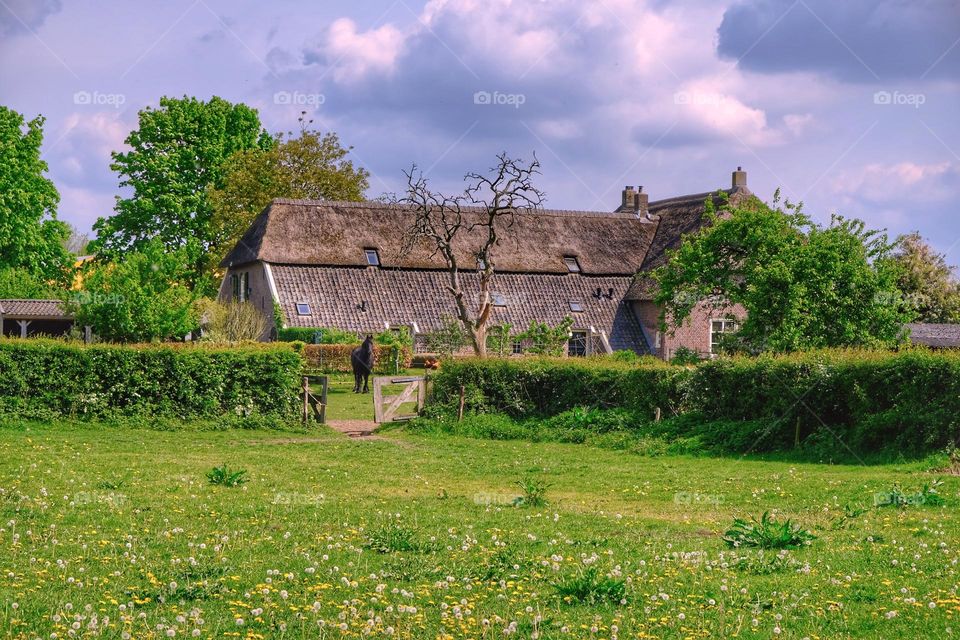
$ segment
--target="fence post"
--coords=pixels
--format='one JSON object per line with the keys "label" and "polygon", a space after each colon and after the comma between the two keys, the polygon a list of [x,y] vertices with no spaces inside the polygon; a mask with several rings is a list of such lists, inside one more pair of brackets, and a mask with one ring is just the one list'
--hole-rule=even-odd
{"label": "fence post", "polygon": [[461,384],[459,396],[458,421],[459,422],[463,421],[465,402],[465,386]]}
{"label": "fence post", "polygon": [[326,424],[326,410],[328,399],[328,393],[329,377],[325,375],[322,379],[322,389],[320,417],[321,424]]}
{"label": "fence post", "polygon": [[309,397],[309,379],[305,375],[302,379],[303,393],[302,420],[303,424],[308,423]]}
{"label": "fence post", "polygon": [[655,422],[660,422],[661,420],[661,408],[656,406],[655,411]]}

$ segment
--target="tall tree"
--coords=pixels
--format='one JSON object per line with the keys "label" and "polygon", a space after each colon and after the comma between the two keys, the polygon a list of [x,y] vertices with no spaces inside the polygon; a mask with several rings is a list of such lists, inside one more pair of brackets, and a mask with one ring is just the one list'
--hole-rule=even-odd
{"label": "tall tree", "polygon": [[862,221],[833,216],[829,226],[816,225],[798,207],[788,202],[781,209],[777,193],[772,208],[755,199],[736,206],[725,206],[721,216],[716,215],[708,198],[708,226],[699,233],[685,238],[666,264],[654,273],[660,288],[654,300],[663,308],[661,319],[665,329],[677,326],[701,303],[727,309],[732,315],[735,304],[747,311],[729,347],[750,352],[769,351],[779,352],[821,347],[860,346],[891,346],[903,340],[903,324],[912,318],[912,311],[900,300],[896,286],[897,269],[891,258],[892,245],[883,233],[866,229]]}
{"label": "tall tree", "polygon": [[149,342],[182,337],[198,326],[197,293],[193,292],[184,278],[190,267],[190,257],[184,248],[169,250],[159,239],[145,242],[140,250],[127,252],[122,259],[112,263],[99,260],[86,265],[82,282],[83,290],[69,297],[68,307],[75,314],[78,326],[90,325],[99,337],[109,341],[126,342]]}
{"label": "tall tree", "polygon": [[165,97],[160,100],[159,108],[146,108],[139,113],[139,127],[125,139],[131,151],[114,153],[111,168],[119,173],[121,187],[132,187],[132,196],[117,199],[114,215],[98,220],[94,226],[97,236],[93,249],[109,258],[142,246],[155,238],[170,250],[185,248],[189,263],[188,280],[192,286],[203,289],[211,284],[203,275],[208,253],[215,240],[211,226],[212,208],[208,196],[208,188],[222,188],[225,162],[234,152],[245,149],[269,149],[274,141],[262,127],[256,110],[215,97],[206,102],[190,97],[179,99]]}
{"label": "tall tree", "polygon": [[275,136],[275,145],[267,149],[256,148],[237,151],[226,162],[222,184],[210,188],[209,198],[213,208],[211,266],[215,268],[220,259],[235,245],[257,215],[276,197],[308,199],[355,201],[362,200],[369,185],[369,172],[354,165],[347,157],[352,147],[343,147],[336,133],[322,133],[309,127],[313,121],[306,121],[301,114],[299,135],[295,136],[292,132]]}
{"label": "tall tree", "polygon": [[[468,184],[462,195],[448,196],[431,191],[425,178],[415,165],[407,173],[407,194],[399,201],[415,211],[413,226],[406,233],[404,252],[423,242],[446,262],[447,288],[455,303],[458,317],[465,330],[476,355],[486,357],[488,322],[493,310],[492,289],[496,267],[496,250],[502,235],[510,229],[518,216],[527,215],[541,208],[545,194],[534,185],[534,177],[540,174],[540,164],[536,157],[528,164],[502,153],[488,175],[469,173],[463,178]],[[461,274],[464,270],[477,273],[479,293],[476,304],[471,303]],[[466,265],[459,263],[465,247],[470,247],[472,263]],[[464,206],[478,207],[479,212],[464,212]],[[480,244],[470,246],[475,237]]]}
{"label": "tall tree", "polygon": [[22,115],[6,107],[0,106],[0,268],[16,268],[24,270],[33,276],[49,281],[63,281],[66,277],[65,267],[69,264],[69,256],[62,244],[69,235],[68,225],[56,219],[56,209],[59,202],[59,194],[53,183],[45,175],[49,166],[41,159],[40,150],[43,139],[44,117],[38,117],[26,123]]}
{"label": "tall tree", "polygon": [[954,275],[954,269],[948,265],[944,255],[937,252],[922,238],[917,231],[900,237],[893,258],[900,270],[897,281],[898,286],[907,302],[915,309],[918,315],[918,321],[936,323],[953,323],[960,322],[960,285]]}

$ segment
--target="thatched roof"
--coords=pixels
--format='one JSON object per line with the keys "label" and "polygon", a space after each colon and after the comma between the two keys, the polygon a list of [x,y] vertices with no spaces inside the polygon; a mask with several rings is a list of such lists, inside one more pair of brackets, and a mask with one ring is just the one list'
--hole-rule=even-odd
{"label": "thatched roof", "polygon": [[[445,269],[444,261],[423,241],[408,252],[402,251],[404,236],[414,223],[414,212],[406,207],[375,202],[326,202],[277,199],[263,211],[222,263],[226,268],[259,260],[271,263],[328,266],[367,266],[364,249],[378,249],[382,268]],[[583,273],[593,275],[632,275],[640,268],[656,229],[656,224],[645,218],[630,214],[575,211],[542,210],[516,216],[512,228],[505,230],[494,255],[498,273],[568,273],[563,257],[576,256]],[[460,264],[466,269],[476,268],[475,253],[481,242],[482,229],[478,229],[458,246]],[[468,221],[480,219],[482,209],[468,208],[465,216]]]}
{"label": "thatched roof", "polygon": [[[715,191],[672,198],[650,203],[649,209],[650,215],[659,218],[656,233],[645,256],[634,284],[627,295],[628,300],[650,300],[655,295],[657,287],[652,278],[644,275],[667,262],[669,252],[679,247],[684,236],[698,231],[704,224],[705,202],[711,197],[715,206],[719,208],[725,198]],[[745,186],[722,191],[732,204],[736,204],[753,195]]]}
{"label": "thatched roof", "polygon": [[74,317],[66,313],[63,308],[63,303],[58,300],[1,299],[0,304],[0,316],[10,319],[35,320],[70,320]]}

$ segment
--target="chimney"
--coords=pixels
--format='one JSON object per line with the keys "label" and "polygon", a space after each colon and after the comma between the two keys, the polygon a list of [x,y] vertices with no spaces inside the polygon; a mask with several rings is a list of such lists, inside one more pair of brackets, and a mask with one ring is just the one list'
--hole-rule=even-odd
{"label": "chimney", "polygon": [[617,212],[625,212],[634,210],[635,194],[634,187],[629,185],[624,187],[622,194],[622,203]]}
{"label": "chimney", "polygon": [[637,193],[635,194],[633,208],[635,214],[639,217],[644,216],[648,213],[649,195],[643,192],[643,186],[639,186]]}
{"label": "chimney", "polygon": [[738,166],[736,171],[732,172],[732,188],[734,189],[747,187],[747,173],[741,169],[743,167]]}

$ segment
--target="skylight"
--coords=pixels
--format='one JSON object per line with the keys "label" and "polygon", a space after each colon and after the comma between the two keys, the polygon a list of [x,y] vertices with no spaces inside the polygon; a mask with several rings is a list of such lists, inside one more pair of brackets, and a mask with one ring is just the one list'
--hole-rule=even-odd
{"label": "skylight", "polygon": [[579,300],[570,300],[569,304],[571,312],[583,312],[584,308],[582,302]]}
{"label": "skylight", "polygon": [[578,260],[575,256],[564,256],[564,262],[570,273],[579,273],[581,270]]}
{"label": "skylight", "polygon": [[308,316],[312,315],[311,307],[310,307],[309,303],[302,302],[296,304],[297,314],[301,316]]}
{"label": "skylight", "polygon": [[491,293],[491,298],[493,306],[498,307],[503,307],[507,306],[506,297],[504,294],[497,292]]}
{"label": "skylight", "polygon": [[368,266],[380,266],[380,261],[377,249],[365,249],[364,251]]}

